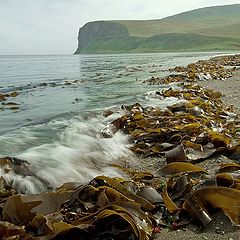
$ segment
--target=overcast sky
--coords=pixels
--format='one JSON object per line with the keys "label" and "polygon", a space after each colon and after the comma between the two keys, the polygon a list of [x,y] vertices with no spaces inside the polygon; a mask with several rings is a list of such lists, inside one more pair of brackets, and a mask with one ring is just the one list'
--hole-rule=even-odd
{"label": "overcast sky", "polygon": [[211,6],[240,3],[240,0],[157,0],[0,0],[0,54],[63,54],[67,53],[71,54],[77,49],[77,37],[79,28],[89,21],[119,19],[158,19],[178,13],[202,7]]}

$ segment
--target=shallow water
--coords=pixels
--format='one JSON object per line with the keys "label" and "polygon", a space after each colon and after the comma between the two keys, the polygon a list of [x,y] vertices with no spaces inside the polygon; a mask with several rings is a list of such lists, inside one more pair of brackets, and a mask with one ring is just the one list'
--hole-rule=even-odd
{"label": "shallow water", "polygon": [[[101,131],[108,124],[123,113],[120,109],[121,104],[131,104],[137,102],[144,104],[154,104],[164,107],[164,103],[146,96],[145,93],[158,88],[154,86],[150,86],[142,83],[142,81],[153,76],[163,76],[169,74],[166,70],[177,65],[184,65],[202,59],[207,59],[221,53],[162,53],[160,54],[132,54],[110,55],[66,55],[44,56],[0,56],[0,92],[18,91],[21,95],[8,100],[19,103],[20,110],[16,112],[4,108],[0,113],[0,156],[15,156],[30,163],[29,167],[34,174],[16,174],[0,169],[0,174],[13,183],[15,188],[22,192],[37,192],[46,190],[46,185],[56,187],[67,181],[86,181],[97,175],[102,174],[118,176],[118,172],[109,166],[113,163],[133,159],[128,149],[128,138],[119,132],[111,138],[102,138]],[[117,113],[105,119],[101,114],[107,108],[113,108]]]}

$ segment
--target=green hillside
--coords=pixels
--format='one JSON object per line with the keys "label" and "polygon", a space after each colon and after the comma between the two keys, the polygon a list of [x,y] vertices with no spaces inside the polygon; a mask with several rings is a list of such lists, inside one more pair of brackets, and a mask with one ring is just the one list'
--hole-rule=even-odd
{"label": "green hillside", "polygon": [[149,50],[147,49],[158,51],[156,50],[165,51],[179,51],[183,50],[184,51],[189,50],[193,51],[212,50],[230,49],[233,50],[240,49],[240,40],[237,44],[235,39],[231,38],[213,37],[195,34],[189,33],[170,33],[168,34],[164,34],[156,35],[147,39],[143,43],[138,46],[138,50],[142,49]]}
{"label": "green hillside", "polygon": [[158,20],[136,20],[102,21],[88,23],[81,28],[79,32],[79,45],[76,53],[100,53],[123,52],[149,52],[174,51],[223,50],[240,50],[240,3],[232,5],[209,7],[186,12]]}
{"label": "green hillside", "polygon": [[222,26],[217,27],[213,27],[201,29],[193,30],[194,33],[205,35],[212,36],[226,37],[226,36],[234,38],[240,39],[240,22],[235,24]]}
{"label": "green hillside", "polygon": [[[136,21],[132,20],[114,21],[125,26],[128,28],[129,34],[131,36],[145,37],[149,37],[157,34],[172,33],[187,33],[196,31],[196,29],[205,29],[207,34],[207,29],[211,29],[224,27],[236,24],[240,24],[240,4],[233,4],[235,5],[230,5],[204,8],[190,11],[179,14],[169,17],[158,20],[154,20]],[[238,30],[239,37],[240,39],[240,31]]]}

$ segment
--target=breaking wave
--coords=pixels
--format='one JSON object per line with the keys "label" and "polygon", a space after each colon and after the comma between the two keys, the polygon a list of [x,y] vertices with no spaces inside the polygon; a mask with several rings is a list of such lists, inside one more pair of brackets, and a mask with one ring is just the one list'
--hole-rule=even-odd
{"label": "breaking wave", "polygon": [[[19,166],[7,166],[12,168],[6,172],[6,166],[2,166],[0,174],[10,183],[13,184],[13,188],[22,193],[35,193],[45,191],[52,188],[56,188],[66,182],[85,182],[99,175],[113,176],[117,177],[122,175],[114,168],[110,164],[126,161],[133,157],[131,153],[128,149],[128,137],[119,131],[109,138],[103,137],[101,131],[105,131],[107,134],[111,134],[111,129],[107,127],[109,123],[119,115],[117,113],[107,118],[100,116],[83,121],[77,118],[70,120],[69,125],[66,129],[59,134],[59,139],[55,142],[32,147],[16,155],[15,158],[23,160]],[[22,145],[26,144],[34,138],[33,133],[28,133],[28,136],[22,138]],[[62,125],[65,123],[55,121],[55,125]],[[10,138],[15,137],[11,134]],[[4,140],[7,141],[6,135]],[[19,142],[19,138],[16,140]]]}

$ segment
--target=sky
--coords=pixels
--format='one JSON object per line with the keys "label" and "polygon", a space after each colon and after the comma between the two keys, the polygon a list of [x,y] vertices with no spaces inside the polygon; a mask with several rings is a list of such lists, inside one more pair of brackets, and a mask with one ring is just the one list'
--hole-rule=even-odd
{"label": "sky", "polygon": [[172,0],[80,0],[0,0],[0,55],[4,55],[43,54],[71,54],[77,49],[77,39],[79,28],[89,21],[104,20],[135,19],[159,19],[186,11],[204,7],[240,3],[240,0]]}

